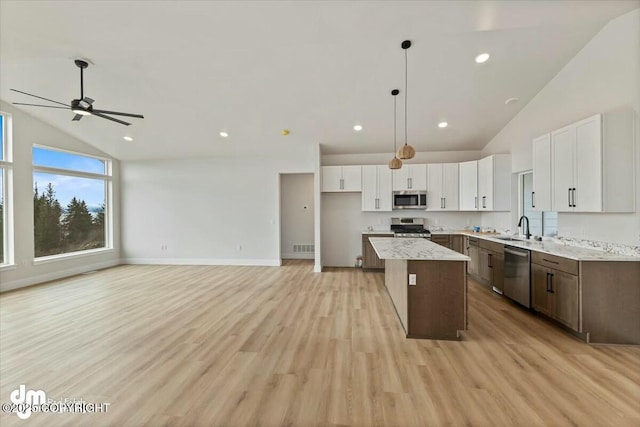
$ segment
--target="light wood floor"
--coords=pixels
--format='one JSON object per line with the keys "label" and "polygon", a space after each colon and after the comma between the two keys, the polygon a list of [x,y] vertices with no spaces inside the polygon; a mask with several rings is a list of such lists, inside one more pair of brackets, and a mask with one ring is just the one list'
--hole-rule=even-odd
{"label": "light wood floor", "polygon": [[640,426],[640,347],[590,347],[475,283],[469,284],[469,328],[461,342],[406,340],[383,284],[383,274],[343,268],[315,275],[309,263],[297,261],[281,267],[123,266],[0,295],[0,401],[9,402],[9,393],[20,384],[45,391],[50,398],[70,397],[111,404],[107,414],[34,414],[25,423],[12,414],[1,414],[0,426],[18,425],[213,426],[271,425],[310,426],[426,426],[430,425],[521,426]]}

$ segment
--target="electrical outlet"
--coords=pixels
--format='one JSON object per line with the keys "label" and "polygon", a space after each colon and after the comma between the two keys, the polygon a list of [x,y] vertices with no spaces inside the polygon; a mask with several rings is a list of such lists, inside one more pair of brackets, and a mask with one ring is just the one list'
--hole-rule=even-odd
{"label": "electrical outlet", "polygon": [[409,274],[409,285],[416,285],[417,281],[416,274]]}

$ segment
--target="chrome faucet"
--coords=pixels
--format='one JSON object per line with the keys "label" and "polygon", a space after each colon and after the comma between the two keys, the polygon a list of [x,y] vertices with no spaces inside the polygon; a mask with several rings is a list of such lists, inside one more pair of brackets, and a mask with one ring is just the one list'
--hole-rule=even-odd
{"label": "chrome faucet", "polygon": [[526,226],[524,236],[525,234],[526,239],[530,239],[531,235],[529,225],[529,221],[528,217],[523,215],[524,216],[521,216],[518,223],[518,227],[522,227],[523,218],[525,221],[526,219]]}

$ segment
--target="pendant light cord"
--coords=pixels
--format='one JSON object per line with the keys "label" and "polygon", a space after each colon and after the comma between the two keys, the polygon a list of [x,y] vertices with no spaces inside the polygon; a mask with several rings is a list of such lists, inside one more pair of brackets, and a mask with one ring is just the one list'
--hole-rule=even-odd
{"label": "pendant light cord", "polygon": [[407,50],[409,49],[404,49],[405,53],[405,84],[404,101],[405,105],[404,106],[405,112],[404,110],[405,116],[404,125],[405,141],[405,145],[407,145],[407,103],[408,89],[407,91],[408,85],[408,69]]}
{"label": "pendant light cord", "polygon": [[394,159],[396,156],[395,152],[397,148],[397,100],[395,95],[393,96],[394,100]]}

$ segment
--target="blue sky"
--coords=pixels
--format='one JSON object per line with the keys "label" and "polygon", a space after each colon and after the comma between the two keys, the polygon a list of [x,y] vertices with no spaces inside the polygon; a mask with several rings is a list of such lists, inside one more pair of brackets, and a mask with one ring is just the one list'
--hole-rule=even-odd
{"label": "blue sky", "polygon": [[[64,208],[73,197],[84,200],[88,206],[90,210],[94,210],[105,202],[105,187],[104,180],[34,172],[34,188],[36,184],[40,194],[50,182],[53,186],[58,200]],[[105,164],[102,160],[56,151],[33,147],[33,161],[34,165],[104,174],[105,170]]]}

